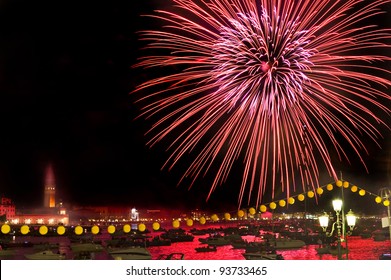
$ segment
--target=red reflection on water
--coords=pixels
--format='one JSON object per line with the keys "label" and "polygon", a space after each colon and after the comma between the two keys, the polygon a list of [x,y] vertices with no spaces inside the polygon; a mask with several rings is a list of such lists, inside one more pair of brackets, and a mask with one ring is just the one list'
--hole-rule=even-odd
{"label": "red reflection on water", "polygon": [[[193,242],[182,242],[174,243],[170,246],[149,247],[148,250],[152,253],[153,259],[157,259],[161,254],[180,253],[185,253],[185,260],[244,260],[243,254],[245,249],[233,249],[231,245],[224,246],[220,246],[217,248],[217,252],[203,252],[199,253],[195,251],[196,247],[204,246],[198,240],[198,238],[207,236],[196,236]],[[378,260],[380,255],[384,253],[389,252],[391,248],[390,241],[375,241],[372,239],[361,239],[361,237],[351,236],[348,240],[348,247],[349,249],[348,258],[352,260]],[[336,260],[337,256],[329,254],[318,255],[316,251],[317,245],[308,245],[301,249],[279,250],[278,253],[282,254],[285,260]],[[247,235],[246,239],[250,240],[255,238]]]}

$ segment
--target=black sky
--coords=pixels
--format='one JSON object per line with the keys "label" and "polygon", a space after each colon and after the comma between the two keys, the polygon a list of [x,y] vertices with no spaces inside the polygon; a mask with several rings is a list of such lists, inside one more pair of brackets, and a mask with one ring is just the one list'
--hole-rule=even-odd
{"label": "black sky", "polygon": [[[230,192],[227,188],[217,191],[209,202],[205,202],[208,186],[202,187],[188,191],[186,187],[175,187],[179,177],[160,171],[162,160],[161,154],[155,150],[149,150],[145,145],[146,140],[143,135],[145,128],[141,120],[133,121],[138,112],[129,96],[141,74],[129,67],[135,63],[141,44],[137,39],[136,31],[145,28],[145,20],[140,15],[151,11],[162,2],[157,0],[131,1],[120,0],[114,1],[46,1],[10,0],[0,2],[0,189],[2,195],[12,198],[19,207],[40,206],[42,202],[45,166],[49,163],[53,164],[59,196],[65,201],[74,204],[87,204],[102,205],[115,204],[142,207],[199,207],[220,208],[225,204],[227,208],[236,206],[237,188]],[[365,158],[369,163],[370,174],[366,174],[364,169],[353,160],[352,166],[341,165],[345,178],[372,191],[390,184],[391,135],[385,131],[385,140],[381,142],[383,149],[370,148],[370,155]]]}

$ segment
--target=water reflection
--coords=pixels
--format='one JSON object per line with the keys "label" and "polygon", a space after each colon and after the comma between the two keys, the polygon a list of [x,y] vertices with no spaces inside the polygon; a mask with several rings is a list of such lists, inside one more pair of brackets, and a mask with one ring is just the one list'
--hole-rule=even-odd
{"label": "water reflection", "polygon": [[[246,251],[243,249],[235,249],[230,245],[218,246],[216,252],[196,252],[195,248],[199,247],[201,244],[198,239],[208,236],[196,236],[192,242],[181,242],[173,243],[169,246],[160,246],[148,247],[153,259],[158,259],[160,255],[175,253],[183,253],[186,260],[245,260],[242,254]],[[41,251],[49,244],[56,246],[50,246],[53,250],[57,250],[66,256],[66,259],[73,259],[76,257],[70,248],[71,242],[67,237],[25,237],[22,241],[32,242],[37,245],[30,247],[21,247],[12,249],[14,254],[0,254],[0,259],[11,259],[15,260],[26,259],[25,255]],[[371,238],[367,238],[363,239],[358,236],[351,236],[349,239],[349,259],[354,260],[378,260],[380,255],[384,253],[390,252],[390,240],[382,241],[375,241]],[[336,260],[337,256],[329,254],[318,255],[316,249],[319,245],[308,245],[300,249],[278,250],[278,253],[283,255],[285,260]],[[106,251],[92,253],[91,258],[99,260],[112,259]],[[250,240],[254,239],[254,236],[244,236],[245,239]]]}

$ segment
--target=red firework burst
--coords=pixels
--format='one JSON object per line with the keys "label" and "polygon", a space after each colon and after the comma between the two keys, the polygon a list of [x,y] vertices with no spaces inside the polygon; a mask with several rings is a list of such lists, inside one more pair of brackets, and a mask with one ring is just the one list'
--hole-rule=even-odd
{"label": "red firework burst", "polygon": [[144,117],[159,116],[160,120],[149,130],[151,146],[171,135],[175,135],[175,139],[169,143],[170,153],[165,165],[171,168],[186,154],[197,150],[195,158],[189,165],[183,176],[192,178],[192,182],[207,172],[215,172],[214,180],[207,197],[220,185],[224,183],[231,172],[234,162],[243,158],[243,172],[239,195],[239,205],[247,191],[249,200],[255,195],[257,205],[270,185],[273,191],[278,187],[289,197],[291,192],[296,190],[296,181],[305,189],[309,186],[316,188],[319,184],[319,164],[325,167],[330,176],[338,179],[330,153],[331,149],[338,154],[340,160],[348,157],[340,140],[346,141],[365,166],[362,154],[366,152],[366,146],[362,139],[364,134],[376,143],[381,134],[378,125],[387,127],[379,112],[389,113],[389,104],[391,97],[386,91],[390,85],[389,72],[381,63],[391,60],[386,51],[390,46],[386,40],[391,38],[390,30],[367,23],[370,18],[385,13],[380,8],[391,1],[329,0],[173,0],[173,10],[158,10],[152,17],[163,22],[161,30],[150,30],[141,32],[141,39],[149,41],[146,48],[152,55],[142,57],[134,67],[180,69],[175,72],[167,72],[140,84],[135,91],[145,93],[139,101],[147,102],[140,115]]}

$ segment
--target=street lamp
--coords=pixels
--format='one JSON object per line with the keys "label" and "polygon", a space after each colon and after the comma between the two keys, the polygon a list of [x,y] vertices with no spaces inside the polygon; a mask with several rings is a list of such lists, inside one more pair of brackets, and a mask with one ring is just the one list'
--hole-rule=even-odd
{"label": "street lamp", "polygon": [[[343,202],[341,199],[336,199],[332,201],[334,210],[336,213],[336,221],[332,225],[332,229],[330,233],[327,233],[326,230],[328,226],[329,220],[329,214],[325,213],[319,217],[319,221],[320,225],[325,233],[327,237],[331,237],[334,233],[335,227],[337,228],[337,239],[338,259],[342,259],[341,244],[345,237],[346,236],[350,235],[355,225],[356,221],[356,217],[351,209],[345,216],[342,210]],[[350,230],[348,233],[345,232],[344,227],[345,217]],[[348,250],[347,243],[347,239],[345,239],[346,245],[346,250]]]}

